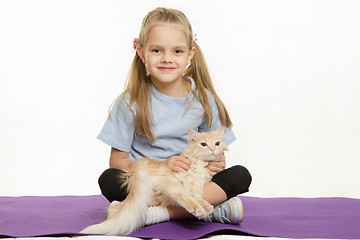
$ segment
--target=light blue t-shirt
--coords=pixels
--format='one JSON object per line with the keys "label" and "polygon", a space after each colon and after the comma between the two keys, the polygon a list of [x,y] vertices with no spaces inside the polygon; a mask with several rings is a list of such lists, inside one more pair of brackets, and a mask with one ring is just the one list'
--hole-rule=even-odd
{"label": "light blue t-shirt", "polygon": [[[135,134],[135,123],[136,109],[134,105],[129,109],[129,94],[126,93],[116,101],[98,137],[98,139],[114,148],[122,151],[129,152],[129,156],[130,160],[136,160],[144,157],[153,158],[160,160],[165,160],[174,155],[179,155],[186,146],[188,141],[187,132],[190,127],[200,132],[217,130],[221,125],[218,115],[218,109],[214,99],[208,91],[212,113],[212,124],[210,128],[206,128],[206,120],[203,119],[203,113],[204,109],[199,101],[196,99],[191,90],[187,97],[180,98],[167,96],[161,93],[152,85],[151,96],[151,106],[153,121],[153,130],[156,140],[152,142],[139,133]],[[234,134],[231,129],[227,128],[224,137],[224,141],[228,146],[236,139]],[[195,83],[191,78],[187,78],[191,83],[192,88],[195,92]]]}

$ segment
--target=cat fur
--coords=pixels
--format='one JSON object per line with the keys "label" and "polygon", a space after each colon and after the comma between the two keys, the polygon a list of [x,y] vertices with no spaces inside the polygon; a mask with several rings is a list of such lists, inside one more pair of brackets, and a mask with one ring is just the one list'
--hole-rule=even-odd
{"label": "cat fur", "polygon": [[80,233],[91,234],[120,235],[129,234],[144,226],[146,219],[147,210],[153,195],[157,201],[162,206],[181,206],[197,218],[203,218],[213,210],[213,206],[202,198],[204,184],[211,180],[211,176],[205,167],[208,165],[208,161],[214,160],[229,149],[222,140],[225,128],[221,127],[213,132],[207,132],[199,133],[192,129],[188,129],[188,146],[184,150],[181,155],[189,159],[191,163],[189,170],[175,173],[170,170],[163,161],[145,158],[131,162],[127,167],[125,176],[126,180],[124,184],[128,190],[128,195],[125,200],[116,204],[111,204],[108,210],[108,218],[104,222],[87,227]]}

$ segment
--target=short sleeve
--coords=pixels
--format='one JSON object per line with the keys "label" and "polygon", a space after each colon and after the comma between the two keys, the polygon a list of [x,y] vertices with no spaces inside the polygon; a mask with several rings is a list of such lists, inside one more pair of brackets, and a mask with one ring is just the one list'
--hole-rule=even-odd
{"label": "short sleeve", "polygon": [[[198,130],[200,132],[208,132],[213,131],[221,127],[223,125],[222,124],[219,118],[218,108],[214,98],[210,95],[210,105],[212,113],[212,120],[211,127],[209,128],[207,128],[207,119],[205,119],[201,125]],[[225,143],[225,144],[229,146],[230,144],[236,140],[236,138],[231,128],[226,128],[223,140]]]}
{"label": "short sleeve", "polygon": [[129,108],[129,98],[126,94],[119,97],[112,108],[110,114],[107,119],[102,129],[97,138],[103,142],[121,151],[130,152],[131,146],[134,136],[134,110]]}

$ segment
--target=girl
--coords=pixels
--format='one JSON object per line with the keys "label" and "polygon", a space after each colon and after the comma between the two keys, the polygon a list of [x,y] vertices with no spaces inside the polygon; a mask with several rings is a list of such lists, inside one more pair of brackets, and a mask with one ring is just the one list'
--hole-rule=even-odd
{"label": "girl", "polygon": [[[178,10],[162,8],[156,8],[144,17],[139,37],[134,43],[136,51],[127,80],[126,88],[114,104],[107,120],[98,137],[102,141],[111,146],[110,167],[99,177],[99,184],[103,194],[110,202],[125,200],[128,191],[123,187],[119,177],[123,172],[128,162],[145,157],[166,161],[167,166],[174,172],[189,170],[189,160],[179,155],[187,144],[187,130],[191,128],[200,131],[212,131],[223,125],[227,127],[224,137],[224,141],[228,146],[236,139],[230,128],[232,124],[226,108],[216,93],[214,88],[200,48],[193,37],[192,27],[184,14]],[[237,195],[248,191],[251,180],[251,176],[245,167],[237,166],[225,169],[225,156],[208,163],[208,170],[213,177],[212,181],[204,186],[203,198],[210,203],[215,206],[214,212],[203,220],[237,224],[243,220],[243,211],[241,202]],[[161,207],[154,201],[148,209],[147,224],[190,217],[190,213],[180,207]]]}

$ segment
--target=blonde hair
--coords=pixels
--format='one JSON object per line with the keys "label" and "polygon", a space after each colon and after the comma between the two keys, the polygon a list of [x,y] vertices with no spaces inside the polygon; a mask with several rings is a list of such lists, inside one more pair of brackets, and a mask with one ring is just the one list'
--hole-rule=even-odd
{"label": "blonde hair", "polygon": [[[193,41],[193,34],[191,24],[185,15],[180,11],[175,9],[157,8],[147,14],[143,20],[138,41],[139,46],[143,47],[147,41],[146,37],[149,30],[154,23],[174,23],[184,25],[184,31],[188,40],[188,45],[191,50],[194,46],[196,50],[191,62],[190,67],[186,70],[185,75],[191,77],[194,81],[196,86],[194,94],[204,108],[203,118],[207,120],[207,127],[211,127],[212,119],[212,113],[206,89],[211,93],[215,100],[219,111],[219,118],[222,124],[227,127],[231,127],[232,123],[228,113],[223,103],[216,93],[202,53],[198,44]],[[152,130],[152,114],[150,110],[151,104],[151,81],[150,77],[147,73],[146,67],[137,53],[132,62],[128,75],[124,93],[128,92],[130,96],[129,109],[135,103],[137,113],[135,119],[136,132],[146,136],[149,140],[153,141],[155,137]]]}

